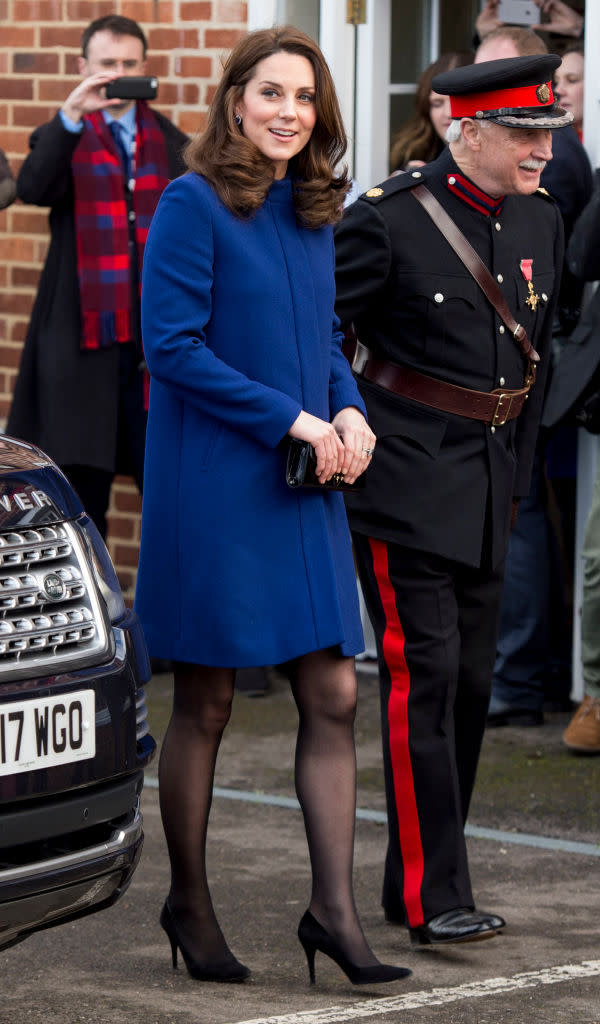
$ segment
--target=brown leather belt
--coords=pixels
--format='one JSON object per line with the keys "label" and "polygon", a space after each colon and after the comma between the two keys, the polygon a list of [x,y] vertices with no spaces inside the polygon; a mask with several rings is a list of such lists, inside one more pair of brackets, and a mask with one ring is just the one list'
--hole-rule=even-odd
{"label": "brown leather belt", "polygon": [[531,384],[517,390],[498,389],[489,393],[463,388],[387,361],[375,358],[365,346],[358,341],[352,367],[356,374],[396,394],[441,411],[481,421],[494,427],[501,426],[519,415],[527,397]]}

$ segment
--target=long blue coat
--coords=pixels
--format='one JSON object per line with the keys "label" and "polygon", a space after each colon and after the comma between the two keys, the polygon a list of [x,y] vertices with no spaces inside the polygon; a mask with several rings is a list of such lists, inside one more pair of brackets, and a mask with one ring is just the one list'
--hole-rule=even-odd
{"label": "long blue coat", "polygon": [[156,210],[145,251],[142,296],[143,339],[151,380],[140,556],[136,604],[152,656],[225,667],[277,664],[313,650],[339,645],[344,655],[359,653],[363,645],[350,540],[341,494],[290,490],[285,483],[284,436],[302,409],[328,420],[346,405],[365,409],[340,346],[341,338],[334,312],[334,255],[331,229],[304,229],[296,223],[290,180],[275,181],[262,207],[248,220],[230,214],[203,177],[191,173],[168,185]]}

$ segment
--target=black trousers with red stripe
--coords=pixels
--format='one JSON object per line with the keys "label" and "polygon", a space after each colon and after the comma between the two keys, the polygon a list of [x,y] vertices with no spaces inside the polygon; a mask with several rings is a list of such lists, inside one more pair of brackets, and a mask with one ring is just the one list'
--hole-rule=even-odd
{"label": "black trousers with red stripe", "polygon": [[403,546],[354,534],[355,555],[366,605],[376,636],[379,660],[383,748],[389,836],[382,901],[387,917],[414,927],[449,909],[473,906],[464,832],[486,720],[496,648],[504,568],[473,568]]}

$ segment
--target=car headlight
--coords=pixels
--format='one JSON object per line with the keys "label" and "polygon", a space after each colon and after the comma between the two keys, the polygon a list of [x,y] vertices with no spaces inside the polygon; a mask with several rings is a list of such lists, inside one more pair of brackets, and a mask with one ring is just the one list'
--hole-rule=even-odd
{"label": "car headlight", "polygon": [[105,602],[111,622],[116,622],[126,614],[126,609],[120,585],[108,551],[100,534],[92,520],[85,516],[77,522],[85,539],[95,580],[101,595]]}

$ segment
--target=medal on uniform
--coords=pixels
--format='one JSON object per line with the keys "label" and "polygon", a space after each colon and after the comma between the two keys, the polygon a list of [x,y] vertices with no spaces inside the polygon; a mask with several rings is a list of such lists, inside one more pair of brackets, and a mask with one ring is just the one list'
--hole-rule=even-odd
{"label": "medal on uniform", "polygon": [[525,303],[534,311],[537,309],[537,305],[540,300],[540,296],[535,293],[532,282],[532,269],[533,259],[521,259],[520,264],[520,268],[524,279],[527,283],[528,291],[528,296]]}

